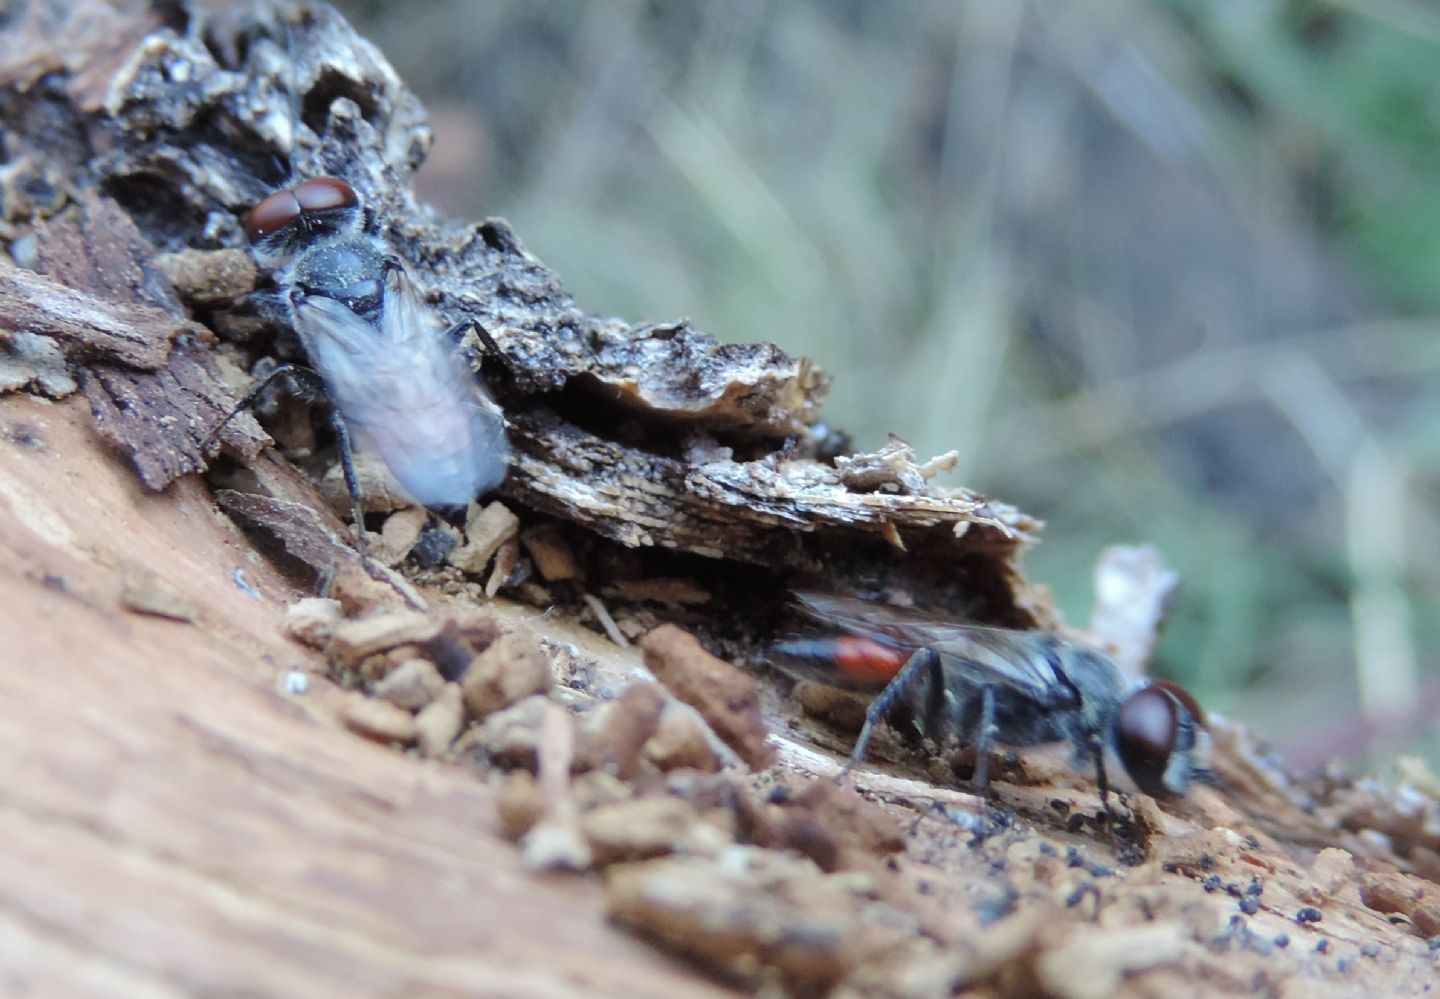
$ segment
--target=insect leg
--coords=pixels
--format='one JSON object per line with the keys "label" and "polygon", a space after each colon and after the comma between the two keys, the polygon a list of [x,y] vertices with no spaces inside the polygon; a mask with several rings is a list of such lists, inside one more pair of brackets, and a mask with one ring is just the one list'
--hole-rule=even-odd
{"label": "insect leg", "polygon": [[876,724],[883,719],[922,672],[928,669],[938,669],[939,657],[931,648],[921,648],[916,651],[868,706],[864,722],[849,759],[836,778],[841,780],[856,766],[863,761]]}
{"label": "insect leg", "polygon": [[981,707],[977,736],[975,740],[976,762],[972,782],[975,788],[983,794],[988,787],[990,757],[992,753],[998,729],[996,722],[996,708],[993,688],[987,685],[980,689]]}
{"label": "insect leg", "polygon": [[201,454],[207,454],[211,452],[219,436],[233,419],[241,412],[251,408],[257,399],[278,380],[289,375],[297,381],[305,394],[324,395],[324,383],[320,376],[308,367],[286,362],[258,380],[241,398],[216,427],[212,429],[201,444]]}
{"label": "insect leg", "polygon": [[1089,737],[1096,766],[1097,783],[1102,805],[1102,811],[1108,816],[1110,812],[1108,799],[1109,795],[1109,786],[1105,766],[1103,745],[1098,733],[1092,733]]}
{"label": "insect leg", "polygon": [[944,711],[948,700],[943,669],[939,656],[934,656],[929,671],[929,681],[923,719],[923,729],[925,736],[939,744],[944,735],[941,724],[944,720]]}
{"label": "insect leg", "polygon": [[331,419],[338,441],[342,468],[351,504],[353,522],[357,538],[357,549],[363,554],[366,546],[364,520],[360,489],[354,463],[353,449],[348,427],[338,410],[331,407]]}
{"label": "insect leg", "polygon": [[468,318],[458,322],[445,331],[445,337],[458,346],[467,332],[474,330],[483,347],[485,355],[492,356],[499,360],[508,369],[513,370],[513,366],[508,356],[500,348],[487,328],[477,320]]}

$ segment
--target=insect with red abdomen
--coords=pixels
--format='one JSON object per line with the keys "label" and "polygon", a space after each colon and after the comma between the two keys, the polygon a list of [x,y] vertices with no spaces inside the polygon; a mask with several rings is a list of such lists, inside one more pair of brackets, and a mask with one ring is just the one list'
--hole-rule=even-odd
{"label": "insect with red abdomen", "polygon": [[1211,742],[1200,708],[1191,695],[1171,682],[1127,679],[1118,666],[1105,655],[1047,632],[983,627],[855,599],[803,592],[795,594],[799,610],[829,630],[824,636],[780,642],[771,649],[776,658],[832,684],[875,693],[843,774],[863,761],[876,726],[903,700],[913,705],[926,735],[938,741],[949,731],[976,748],[975,786],[986,787],[990,754],[996,744],[1021,747],[1068,741],[1077,765],[1094,765],[1102,802],[1108,803],[1109,781],[1104,757],[1112,752],[1138,789],[1160,798],[1184,795],[1194,784],[1215,780],[1209,764]]}

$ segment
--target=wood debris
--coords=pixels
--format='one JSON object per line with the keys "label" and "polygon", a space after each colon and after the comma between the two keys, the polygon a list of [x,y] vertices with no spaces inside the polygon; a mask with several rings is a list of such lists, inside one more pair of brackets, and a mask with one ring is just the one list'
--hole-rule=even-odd
{"label": "wood debris", "polygon": [[[53,40],[7,50],[0,74],[22,106],[40,65],[65,67],[52,81],[45,118],[16,114],[9,137],[16,153],[46,170],[70,206],[43,223],[39,270],[113,308],[155,309],[171,327],[130,345],[56,330],[52,337],[71,362],[92,368],[88,392],[108,439],[132,455],[146,485],[156,489],[208,465],[200,446],[234,403],[201,345],[209,334],[185,318],[166,276],[183,285],[187,301],[218,329],[250,329],[239,347],[263,351],[271,338],[241,290],[251,282],[239,260],[212,255],[245,248],[239,220],[276,183],[273,163],[289,162],[298,176],[342,176],[354,187],[445,319],[478,322],[503,358],[488,378],[506,413],[517,455],[504,495],[512,502],[632,547],[693,553],[841,583],[867,562],[878,586],[891,583],[960,604],[989,621],[1016,626],[1052,623],[1052,613],[1014,568],[1014,557],[1038,526],[1019,512],[963,489],[934,487],[928,479],[947,461],[920,462],[900,441],[834,465],[818,457],[829,438],[813,428],[827,380],[811,363],[768,344],[721,344],[686,322],[631,325],[585,314],[501,219],[463,225],[420,211],[407,177],[429,142],[422,111],[388,65],[329,9],[316,6],[303,20],[263,3],[211,16],[181,5],[169,31],[135,23],[96,35],[77,28],[59,64]],[[577,570],[544,527],[527,536],[538,575],[549,582],[575,579]],[[219,435],[224,451],[250,466],[269,439],[244,415]],[[268,531],[283,529],[285,518],[263,500],[242,500],[226,495],[228,508]],[[332,102],[297,124],[293,147],[275,123],[292,119],[292,93],[330,95]],[[291,529],[285,547],[325,575],[336,559]],[[496,548],[470,538],[458,557],[466,572],[479,573]],[[73,158],[51,140],[61,132],[106,156]],[[131,58],[115,59],[116,38],[136,44]],[[275,39],[292,38],[296,57],[283,59]],[[72,257],[105,265],[55,271]],[[564,414],[584,411],[585,427]]]}
{"label": "wood debris", "polygon": [[504,544],[516,536],[519,528],[519,519],[502,503],[497,501],[484,505],[472,504],[466,520],[464,543],[452,550],[446,559],[450,564],[465,571],[480,574]]}
{"label": "wood debris", "polygon": [[372,692],[374,696],[390,701],[400,707],[415,711],[424,709],[447,689],[448,685],[435,665],[430,660],[421,658],[407,658],[375,684]]}
{"label": "wood debris", "polygon": [[419,710],[415,717],[418,745],[423,756],[438,757],[447,751],[461,732],[466,720],[464,700],[460,685],[447,682],[429,703]]}
{"label": "wood debris", "polygon": [[547,691],[553,682],[550,660],[533,635],[525,632],[505,632],[479,653],[466,670],[461,681],[466,707],[473,717],[482,718],[531,696]]}
{"label": "wood debris", "polygon": [[323,649],[330,641],[336,626],[343,620],[344,611],[340,602],[329,598],[308,597],[297,601],[288,607],[282,623],[283,632],[296,641],[315,649]]}
{"label": "wood debris", "polygon": [[[408,181],[429,140],[421,108],[387,64],[329,8],[260,3],[210,13],[182,2],[144,15],[73,0],[43,34],[32,11],[6,24],[25,42],[0,48],[0,93],[9,155],[54,192],[34,204],[29,271],[0,263],[0,386],[63,395],[78,374],[100,435],[126,455],[157,505],[207,471],[217,505],[303,569],[334,599],[300,600],[282,616],[290,654],[320,653],[284,699],[263,684],[263,705],[333,718],[331,755],[366,762],[316,783],[345,810],[381,800],[380,822],[401,817],[432,780],[453,798],[493,786],[473,814],[389,838],[377,870],[424,863],[449,837],[501,831],[531,869],[603,872],[605,903],[615,921],[726,981],[754,990],[854,995],[1019,994],[1278,994],[1290,983],[1361,994],[1434,979],[1440,827],[1433,788],[1415,780],[1393,790],[1332,775],[1294,781],[1240,732],[1215,723],[1225,787],[1162,806],[1140,795],[1118,802],[1124,824],[1105,816],[1087,776],[1038,752],[1000,766],[987,800],[956,789],[956,762],[911,746],[885,751],[842,786],[830,780],[849,746],[842,729],[864,708],[832,695],[820,721],[712,652],[672,617],[737,659],[754,654],[791,584],[896,595],[1005,627],[1059,626],[1046,596],[1019,573],[1015,559],[1040,525],[1001,502],[932,481],[954,455],[923,461],[898,437],[874,453],[835,457],[816,419],[827,381],[820,369],[769,344],[723,344],[686,322],[632,325],[586,314],[502,219],[462,225],[421,210]],[[315,482],[341,495],[325,431],[293,412],[274,419],[283,457],[248,413],[223,427],[216,466],[204,447],[234,402],[216,359],[216,330],[232,375],[283,359],[276,328],[255,308],[239,219],[282,179],[273,164],[289,162],[300,174],[345,176],[447,320],[480,323],[500,354],[481,362],[507,417],[517,455],[502,498],[469,510],[463,536],[366,479],[369,508],[390,513],[366,558]],[[242,742],[248,724],[205,726],[247,699],[187,707],[183,743],[194,759],[279,779],[303,768]],[[566,615],[542,618],[502,601],[477,612],[474,602],[504,590],[545,606],[588,604],[618,638],[648,630],[642,655],[560,634]],[[1135,586],[1111,610],[1145,604],[1145,621],[1095,629],[1142,662],[1162,593],[1162,575],[1113,565],[1110,580]],[[462,909],[426,923],[426,945],[473,952],[439,938],[520,875],[496,867]],[[94,610],[48,567],[15,592]],[[129,616],[126,623],[215,638],[212,655],[230,641],[196,606],[186,629]],[[420,778],[345,731],[464,769],[427,765]],[[46,827],[53,834],[106,831],[114,815],[89,813]],[[327,916],[366,906],[372,886],[351,883]],[[40,502],[7,482],[0,520]],[[364,949],[348,944],[316,967],[348,966]],[[402,992],[407,983],[383,962],[363,968]],[[128,599],[133,609],[181,607],[152,593]],[[26,805],[30,816],[71,807],[73,796]],[[145,843],[153,860],[187,848],[179,840]],[[247,827],[288,802],[276,795],[246,816]],[[407,912],[424,922],[447,888]],[[186,970],[150,953],[172,985]],[[174,801],[146,800],[136,814],[162,814]],[[527,878],[512,908],[546,885]],[[286,904],[326,889],[318,878]],[[185,858],[197,882],[214,872]]]}
{"label": "wood debris", "polygon": [[381,742],[407,745],[416,741],[418,734],[416,722],[411,713],[387,701],[354,694],[345,698],[340,711],[340,719],[347,728],[365,737]]}
{"label": "wood debris", "polygon": [[[165,366],[175,338],[185,335],[214,340],[207,328],[159,307],[138,302],[117,301],[87,291],[70,275],[57,275],[52,278],[0,262],[0,315],[11,330],[24,330],[56,341],[68,356],[89,363],[104,362],[152,372]],[[138,237],[128,218],[110,203],[100,202],[95,207],[105,218],[92,224],[97,228],[118,218]],[[73,235],[69,226],[58,226],[39,237],[59,241]],[[64,250],[51,250],[60,257]],[[0,334],[7,340],[11,333]]]}
{"label": "wood debris", "polygon": [[715,732],[753,768],[764,768],[773,758],[773,751],[767,742],[766,729],[760,714],[758,692],[755,680],[707,652],[694,637],[671,625],[665,625],[650,633],[641,644],[647,665],[654,674],[676,697],[697,709]]}
{"label": "wood debris", "polygon": [[198,611],[194,604],[162,577],[151,571],[140,569],[133,569],[125,573],[122,587],[121,602],[128,610],[181,622],[193,624],[197,620]]}

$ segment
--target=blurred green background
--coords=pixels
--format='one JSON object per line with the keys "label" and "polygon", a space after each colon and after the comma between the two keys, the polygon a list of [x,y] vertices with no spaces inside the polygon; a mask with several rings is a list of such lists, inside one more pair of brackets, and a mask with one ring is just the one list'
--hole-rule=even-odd
{"label": "blurred green background", "polygon": [[1431,719],[1440,713],[1440,614],[1440,14],[1432,4],[1401,0],[1190,0],[819,2],[756,0],[580,3],[452,0],[415,5],[341,3],[430,106],[438,141],[421,188],[451,214],[507,216],[531,250],[560,272],[585,309],[634,321],[687,316],[723,340],[770,340],[815,358],[836,378],[827,416],[871,447],[894,430],[926,454],[959,449],[959,480],[1049,521],[1044,540],[1025,561],[1031,576],[1051,584],[1071,621],[1088,619],[1095,556],[1110,543],[1153,543],[1184,582],[1156,667],[1189,685],[1210,709],[1247,721],[1299,766],[1337,755],[1375,764],[1400,751],[1440,758]]}

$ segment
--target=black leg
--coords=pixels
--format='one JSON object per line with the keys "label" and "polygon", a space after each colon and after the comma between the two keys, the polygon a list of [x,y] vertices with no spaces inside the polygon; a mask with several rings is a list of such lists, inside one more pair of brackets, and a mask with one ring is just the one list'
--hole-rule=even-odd
{"label": "black leg", "polygon": [[467,318],[451,326],[445,333],[446,338],[458,346],[461,340],[467,332],[474,330],[484,349],[485,354],[493,357],[500,361],[507,369],[513,369],[510,359],[499,347],[493,337],[483,324],[472,318]]}
{"label": "black leg", "polygon": [[976,738],[974,744],[977,756],[972,783],[978,792],[984,794],[988,787],[990,759],[998,732],[994,691],[990,686],[981,687],[981,710]]}
{"label": "black leg", "polygon": [[918,649],[868,706],[864,723],[848,761],[836,778],[842,779],[856,766],[863,761],[875,727],[888,713],[913,683],[922,671],[934,668],[940,658],[931,648]]}
{"label": "black leg", "polygon": [[[326,385],[320,375],[312,369],[291,362],[279,366],[255,383],[217,426],[208,434],[201,447],[202,453],[208,453],[223,430],[237,414],[251,407],[261,394],[282,377],[288,376],[295,380],[301,394],[317,399],[327,399]],[[343,473],[350,499],[357,540],[357,548],[363,555],[366,545],[362,503],[358,480],[354,464],[353,449],[348,428],[340,414],[332,406],[330,410],[331,421],[338,440]]]}
{"label": "black leg", "polygon": [[353,451],[348,427],[338,410],[331,408],[331,421],[338,439],[342,469],[351,504],[353,522],[357,540],[357,549],[364,555],[366,545],[364,514],[358,480],[354,464]]}
{"label": "black leg", "polygon": [[236,415],[252,407],[256,400],[279,379],[289,376],[301,385],[304,392],[324,396],[324,382],[316,372],[301,365],[287,363],[279,366],[253,384],[223,419],[206,437],[201,445],[201,454],[210,453],[218,437]]}
{"label": "black leg", "polygon": [[[452,347],[459,351],[466,365],[473,370],[479,370],[481,357],[476,350],[461,343],[464,337],[472,328],[482,332],[484,328],[472,320],[466,319],[454,324],[445,331],[443,335]],[[482,346],[488,351],[492,349],[492,342],[488,338],[488,334],[481,334]]]}
{"label": "black leg", "polygon": [[1102,810],[1109,816],[1109,787],[1104,760],[1104,749],[1102,741],[1097,733],[1092,733],[1089,739],[1096,766],[1097,783],[1102,805]]}
{"label": "black leg", "polygon": [[945,676],[941,658],[937,655],[932,658],[929,670],[929,686],[927,693],[922,724],[925,736],[939,745],[944,735],[943,725],[947,703],[947,693],[945,685]]}

